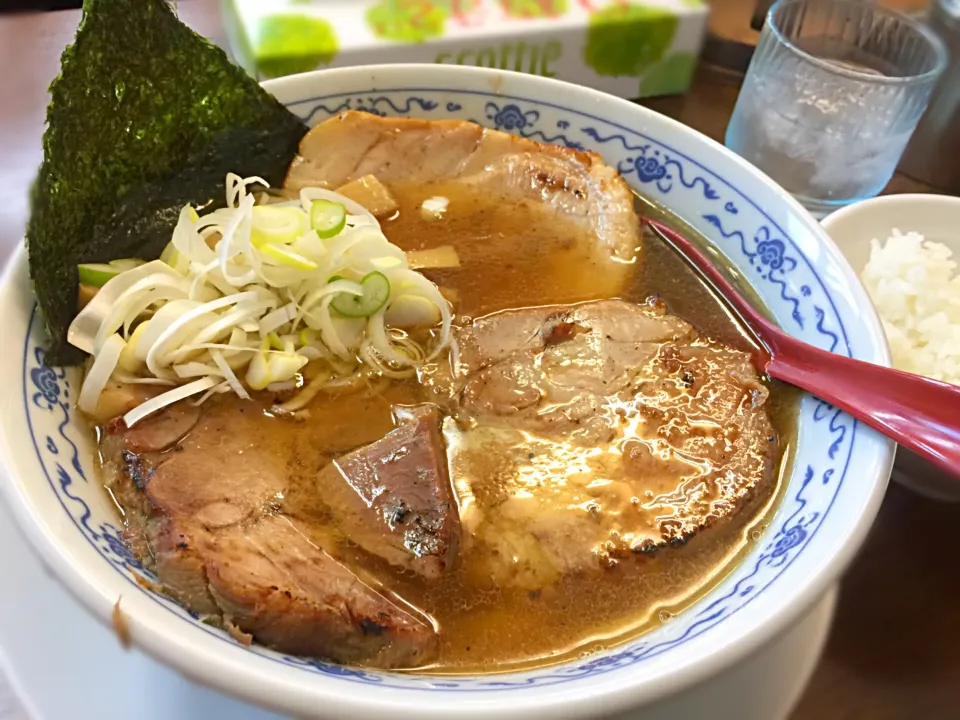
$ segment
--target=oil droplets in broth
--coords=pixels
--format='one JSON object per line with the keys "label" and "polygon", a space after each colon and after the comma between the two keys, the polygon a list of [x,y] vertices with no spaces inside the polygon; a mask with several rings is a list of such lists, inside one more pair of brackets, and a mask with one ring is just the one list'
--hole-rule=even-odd
{"label": "oil droplets in broth", "polygon": [[[559,222],[541,207],[527,202],[502,203],[487,194],[465,191],[463,183],[440,183],[399,185],[392,189],[401,209],[393,219],[383,224],[384,232],[391,241],[405,250],[420,250],[453,245],[461,260],[461,268],[444,270],[424,270],[425,274],[441,286],[456,290],[458,314],[473,318],[503,309],[550,304],[560,304],[614,297],[622,295],[635,273],[636,265],[612,261],[579,226],[571,222]],[[423,202],[439,196],[448,201],[440,218],[426,219],[419,210]]]}
{"label": "oil droplets in broth", "polygon": [[[586,496],[578,496],[573,475],[580,474],[579,486],[599,481],[616,484],[622,442],[582,449],[522,430],[478,428],[464,434],[450,418],[445,425],[452,475],[459,496],[465,538],[480,538],[493,527],[498,542],[467,542],[461,565],[441,583],[405,582],[399,593],[432,615],[440,623],[441,662],[425,671],[454,673],[528,668],[593,652],[626,640],[671,618],[717,583],[746,549],[748,535],[775,503],[775,493],[763,498],[722,532],[695,539],[680,551],[637,556],[609,564],[602,575],[573,573],[559,578],[515,528],[525,523],[523,501],[502,502],[525,495],[524,482],[556,484],[550,501],[564,507],[579,503],[590,513]],[[655,235],[646,234],[643,261],[629,266],[598,257],[590,238],[575,227],[540,222],[534,209],[502,207],[483,198],[465,194],[460,187],[439,185],[425,189],[419,186],[395,189],[402,206],[398,218],[384,225],[388,237],[406,250],[454,244],[461,259],[461,268],[431,272],[435,282],[456,292],[458,312],[471,318],[518,307],[570,303],[618,296],[640,303],[655,295],[701,331],[736,347],[749,348],[751,340],[692,269]],[[779,387],[773,402],[775,427],[786,441],[792,436],[793,397]],[[438,195],[449,198],[442,221],[426,221],[414,210],[422,198]],[[506,583],[497,575],[507,567],[500,554],[510,554],[523,577]],[[660,213],[659,209],[641,202],[642,213]],[[496,456],[483,449],[497,446]],[[484,435],[500,433],[496,441]]]}

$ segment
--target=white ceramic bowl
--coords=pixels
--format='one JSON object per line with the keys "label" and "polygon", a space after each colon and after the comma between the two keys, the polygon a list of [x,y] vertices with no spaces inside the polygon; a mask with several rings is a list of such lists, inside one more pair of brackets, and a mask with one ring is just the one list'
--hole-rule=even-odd
{"label": "white ceramic bowl", "polygon": [[[885,241],[895,228],[903,232],[914,231],[924,235],[926,239],[947,245],[960,261],[960,198],[942,195],[922,194],[905,194],[879,197],[851,205],[830,215],[821,224],[843,253],[856,273],[860,274],[869,260],[871,239]],[[892,476],[899,483],[929,498],[949,502],[960,502],[960,482],[904,448],[899,448]]]}
{"label": "white ceramic bowl", "polygon": [[[767,532],[723,583],[691,609],[636,641],[604,653],[536,672],[481,677],[419,677],[352,669],[285,656],[260,647],[243,648],[224,633],[203,624],[169,600],[142,587],[135,578],[150,578],[119,539],[118,519],[95,477],[92,441],[73,410],[78,374],[43,366],[43,338],[28,281],[25,253],[21,251],[8,267],[0,287],[0,308],[9,341],[0,350],[0,384],[5,387],[0,425],[5,492],[17,521],[51,570],[94,613],[107,622],[119,596],[136,644],[186,675],[240,697],[292,714],[347,718],[437,719],[464,718],[594,717],[644,707],[717,674],[785,630],[820,598],[854,555],[873,519],[889,477],[894,445],[821,401],[804,399],[784,498]],[[350,107],[393,115],[468,119],[535,139],[597,150],[636,188],[676,212],[715,241],[735,269],[757,291],[784,328],[816,345],[885,365],[889,354],[872,306],[845,260],[817,223],[792,198],[761,173],[718,144],[664,116],[595,91],[542,78],[477,68],[401,65],[330,70],[274,81],[266,87],[310,124]]]}

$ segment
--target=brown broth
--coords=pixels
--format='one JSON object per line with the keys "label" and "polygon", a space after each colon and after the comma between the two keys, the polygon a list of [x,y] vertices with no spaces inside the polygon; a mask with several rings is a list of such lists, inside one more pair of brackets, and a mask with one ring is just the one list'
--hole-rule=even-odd
{"label": "brown broth", "polygon": [[[471,575],[480,558],[463,557],[463,564],[444,582],[430,588],[417,581],[402,582],[400,594],[435,617],[441,629],[441,655],[438,664],[421,670],[433,673],[467,673],[527,669],[599,651],[633,638],[681,612],[724,578],[763,528],[779,494],[780,482],[774,492],[724,530],[703,535],[677,550],[618,564],[601,575],[570,576],[538,594],[502,587],[481,593]],[[476,197],[464,204],[461,192],[447,188],[396,188],[402,206],[397,220],[384,226],[390,240],[407,250],[453,244],[461,255],[461,269],[435,272],[433,280],[457,290],[460,310],[473,317],[502,309],[615,297],[641,302],[654,295],[665,301],[670,311],[686,319],[700,331],[732,346],[747,350],[754,341],[715,295],[711,287],[659,236],[645,231],[643,260],[631,274],[622,278],[588,251],[590,241],[567,228],[568,235],[556,234],[556,228],[521,213],[493,213],[489,223],[476,222]],[[786,457],[793,439],[797,395],[790,389],[776,383],[768,405]],[[415,208],[430,195],[444,195],[451,199],[449,215],[442,221],[422,221]],[[689,237],[698,238],[697,233],[647,201],[638,199],[640,213],[658,216]],[[494,271],[500,258],[506,259],[509,271],[501,275]],[[598,285],[595,278],[607,271],[606,281]],[[465,205],[469,210],[460,216],[457,209]]]}
{"label": "brown broth", "polygon": [[[552,304],[570,303],[618,296],[634,274],[632,266],[613,262],[595,250],[595,244],[573,223],[558,222],[533,203],[502,204],[478,194],[467,193],[459,183],[434,183],[427,185],[419,184],[392,188],[401,207],[394,219],[382,223],[384,232],[393,243],[408,251],[453,245],[461,260],[461,268],[423,271],[437,284],[457,290],[457,311],[461,316],[478,317],[498,310]],[[422,201],[433,196],[447,197],[450,201],[449,209],[440,220],[424,220],[418,209]]]}
{"label": "brown broth", "polygon": [[[346,559],[363,568],[365,577],[433,618],[440,630],[441,652],[436,664],[415,671],[446,674],[508,671],[541,666],[596,652],[633,638],[678,614],[723,579],[763,527],[780,491],[762,497],[724,528],[696,538],[683,547],[620,562],[602,572],[564,577],[541,591],[531,592],[520,587],[494,586],[477,578],[489,577],[482,554],[462,552],[460,566],[433,583],[397,571],[355,549],[345,548]],[[593,250],[591,240],[572,225],[546,222],[538,207],[503,207],[454,185],[392,187],[401,207],[397,215],[382,225],[389,239],[407,251],[453,244],[461,258],[461,268],[425,271],[435,282],[456,292],[458,317],[476,317],[502,309],[615,297],[641,302],[654,295],[705,334],[744,349],[752,342],[698,275],[657,236],[646,234],[643,262],[633,266],[606,261]],[[326,512],[315,490],[316,473],[334,456],[382,436],[394,427],[393,407],[421,402],[422,394],[414,381],[384,382],[358,391],[320,396],[310,407],[305,423],[260,416],[257,426],[258,441],[267,451],[287,459],[289,484],[281,508],[291,516],[323,521]],[[774,387],[768,407],[787,454],[793,438],[796,396],[783,387]],[[423,200],[436,194],[450,198],[449,210],[441,220],[425,220],[417,210]],[[329,536],[315,538],[321,547],[329,546]],[[244,401],[231,398],[213,401],[240,404]],[[660,212],[649,205],[642,212]]]}

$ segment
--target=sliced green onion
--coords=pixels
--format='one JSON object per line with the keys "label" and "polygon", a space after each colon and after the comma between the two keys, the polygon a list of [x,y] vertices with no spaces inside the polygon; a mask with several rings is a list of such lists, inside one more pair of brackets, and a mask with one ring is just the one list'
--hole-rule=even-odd
{"label": "sliced green onion", "polygon": [[309,259],[316,261],[327,255],[327,248],[315,230],[311,229],[302,234],[296,241],[289,246],[292,251]]}
{"label": "sliced green onion", "polygon": [[258,323],[258,327],[260,335],[265,338],[269,335],[288,323],[296,317],[297,313],[297,305],[294,303],[290,303],[269,313],[262,318]]}
{"label": "sliced green onion", "polygon": [[117,269],[123,272],[140,266],[145,264],[144,260],[133,258],[128,259],[119,259],[110,261],[108,265]]}
{"label": "sliced green onion", "polygon": [[88,414],[93,414],[96,410],[100,396],[116,367],[125,344],[123,338],[118,334],[114,333],[108,337],[93,362],[84,379],[78,400],[79,409]]}
{"label": "sliced green onion", "polygon": [[317,264],[310,260],[288,249],[284,246],[270,243],[267,243],[260,246],[259,250],[263,256],[267,257],[281,265],[299,270],[308,272],[317,269]]}
{"label": "sliced green onion", "polygon": [[120,354],[117,367],[124,371],[132,374],[138,372],[145,364],[145,362],[136,357],[136,348],[144,334],[149,320],[142,322],[136,327],[126,343]]}
{"label": "sliced green onion", "polygon": [[263,390],[271,382],[269,365],[266,353],[267,345],[266,338],[259,352],[254,355],[247,368],[245,379],[248,385],[254,390]]}
{"label": "sliced green onion", "polygon": [[180,400],[208,389],[218,384],[220,379],[208,376],[172,389],[145,402],[124,415],[123,420],[127,427],[131,427],[145,417]]}
{"label": "sliced green onion", "polygon": [[145,264],[143,260],[135,259],[122,259],[104,263],[90,263],[78,265],[79,284],[95,287],[101,287],[119,274]]}
{"label": "sliced green onion", "polygon": [[404,328],[430,327],[438,323],[443,319],[440,310],[433,301],[421,295],[413,294],[401,294],[394,300],[386,311],[384,316],[386,324],[393,327]]}
{"label": "sliced green onion", "polygon": [[311,206],[310,219],[311,226],[317,233],[319,237],[325,239],[333,237],[342,231],[346,222],[347,209],[344,204],[321,199],[313,202]]}
{"label": "sliced green onion", "polygon": [[253,207],[251,213],[251,242],[253,246],[259,248],[267,244],[281,244],[288,245],[295,241],[307,230],[306,223],[307,218],[301,209],[294,207],[279,207],[266,205]]}
{"label": "sliced green onion", "polygon": [[80,284],[87,285],[94,287],[101,287],[123,271],[104,263],[90,263],[78,265],[79,280]]}
{"label": "sliced green onion", "polygon": [[172,240],[167,245],[161,254],[160,259],[162,261],[171,267],[176,268],[180,259],[180,255]]}
{"label": "sliced green onion", "polygon": [[331,307],[338,313],[346,317],[355,318],[363,318],[371,316],[384,306],[390,296],[390,282],[382,272],[374,271],[364,276],[360,283],[363,294],[358,296],[347,293],[341,293],[336,296],[331,303]]}
{"label": "sliced green onion", "polygon": [[220,351],[211,349],[210,354],[220,372],[222,372],[227,382],[236,395],[244,399],[250,399],[249,395],[243,387],[225,358],[223,356]]}
{"label": "sliced green onion", "polygon": [[[106,381],[183,385],[153,398],[123,417],[128,426],[169,404],[196,394],[195,405],[216,393],[231,392],[243,399],[252,389],[301,388],[300,370],[308,361],[321,360],[328,365],[313,393],[328,381],[338,383],[373,372],[391,377],[410,374],[429,352],[397,329],[402,326],[423,327],[441,322],[440,337],[433,343],[431,358],[450,343],[450,308],[432,282],[410,269],[411,260],[385,236],[376,218],[349,197],[319,188],[303,188],[297,201],[257,206],[247,186],[263,181],[229,174],[227,181],[227,207],[202,214],[190,206],[183,207],[162,258],[145,264],[135,258],[78,266],[78,279],[90,298],[69,328],[68,341],[95,357],[82,390],[81,408],[95,408]],[[411,258],[425,264],[457,265],[456,255],[448,254],[439,258]]]}
{"label": "sliced green onion", "polygon": [[271,384],[275,382],[284,382],[293,380],[302,367],[307,364],[308,359],[296,353],[290,352],[286,352],[279,355],[273,355],[268,359]]}

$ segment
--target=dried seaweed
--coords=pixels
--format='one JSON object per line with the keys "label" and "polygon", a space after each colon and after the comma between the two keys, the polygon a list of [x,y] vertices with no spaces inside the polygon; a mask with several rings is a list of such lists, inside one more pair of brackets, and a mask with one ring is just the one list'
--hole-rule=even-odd
{"label": "dried seaweed", "polygon": [[222,206],[224,177],[228,171],[260,176],[279,184],[307,127],[215,47],[180,22],[167,0],[85,0],[82,20],[74,44],[63,53],[61,74],[50,87],[51,99],[43,141],[44,159],[31,193],[31,216],[27,231],[31,276],[49,337],[48,361],[53,364],[75,364],[83,355],[65,342],[66,330],[77,311],[77,264],[129,257],[156,258],[169,238],[178,210],[186,203]]}

